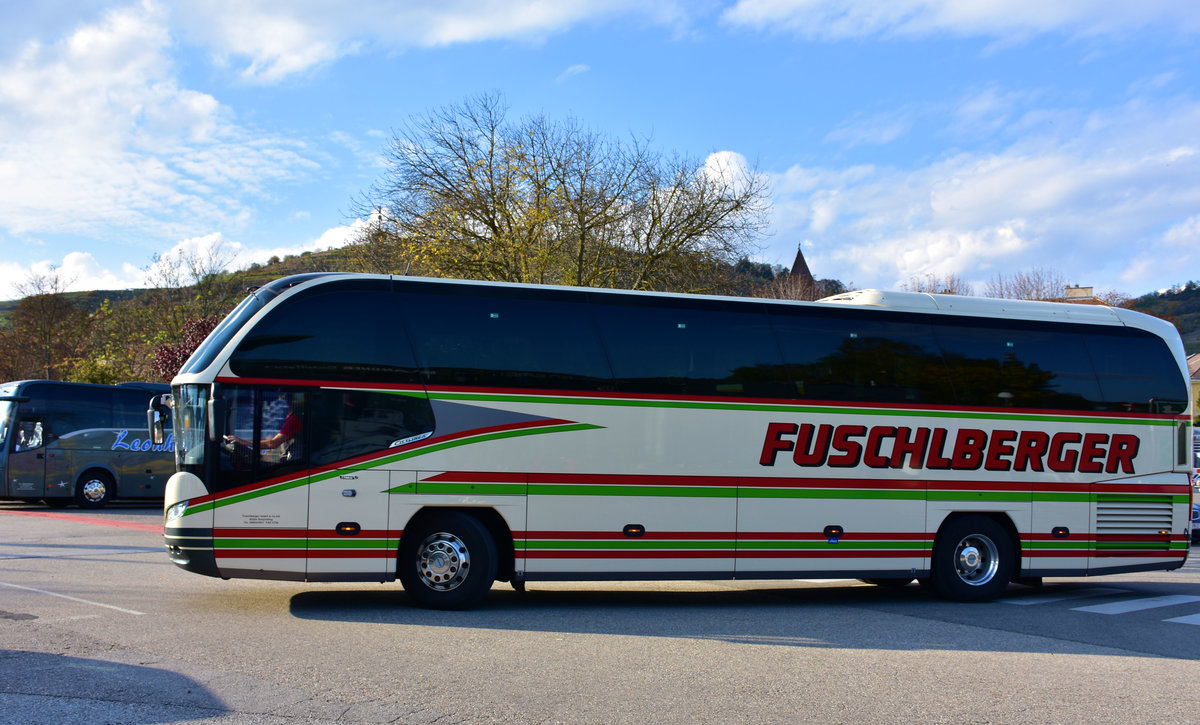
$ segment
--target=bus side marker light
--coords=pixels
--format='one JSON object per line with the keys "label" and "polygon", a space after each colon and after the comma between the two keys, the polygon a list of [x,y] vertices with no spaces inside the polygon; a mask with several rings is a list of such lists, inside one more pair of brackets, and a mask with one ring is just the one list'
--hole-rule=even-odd
{"label": "bus side marker light", "polygon": [[341,522],[336,525],[335,529],[338,535],[343,536],[355,536],[359,534],[361,530],[360,525],[354,522]]}
{"label": "bus side marker light", "polygon": [[628,524],[623,527],[623,534],[628,537],[641,537],[645,532],[645,526],[638,524]]}
{"label": "bus side marker light", "polygon": [[1057,538],[1068,538],[1070,534],[1069,528],[1064,526],[1057,526],[1052,529],[1051,533],[1052,537]]}
{"label": "bus side marker light", "polygon": [[828,525],[823,529],[823,533],[826,537],[829,544],[838,544],[840,538],[844,533],[844,528],[839,525]]}

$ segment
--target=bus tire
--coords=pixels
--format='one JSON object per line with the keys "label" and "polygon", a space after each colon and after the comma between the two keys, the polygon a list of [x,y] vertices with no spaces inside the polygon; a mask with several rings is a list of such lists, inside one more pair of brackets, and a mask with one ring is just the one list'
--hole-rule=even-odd
{"label": "bus tire", "polygon": [[89,470],[82,475],[77,482],[75,490],[75,501],[80,508],[89,509],[101,509],[115,498],[116,488],[115,483],[111,475],[101,470]]}
{"label": "bus tire", "polygon": [[1004,526],[988,516],[969,515],[953,519],[947,523],[939,533],[934,544],[931,564],[932,584],[939,595],[950,600],[965,602],[980,602],[993,600],[1007,588],[1015,569],[1015,549],[1011,538]]}
{"label": "bus tire", "polygon": [[496,545],[486,527],[476,518],[461,511],[444,511],[421,517],[405,528],[400,545],[397,574],[407,594],[418,606],[435,609],[463,609],[478,605],[485,597],[495,579],[497,562]]}

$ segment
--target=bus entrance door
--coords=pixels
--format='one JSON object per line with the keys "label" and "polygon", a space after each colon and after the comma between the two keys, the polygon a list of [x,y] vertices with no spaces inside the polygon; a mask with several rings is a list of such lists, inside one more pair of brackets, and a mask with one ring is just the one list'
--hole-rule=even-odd
{"label": "bus entrance door", "polygon": [[43,426],[41,419],[21,418],[15,426],[13,447],[9,455],[7,488],[10,496],[18,498],[41,499],[45,494],[46,453]]}
{"label": "bus entrance door", "polygon": [[314,472],[310,477],[307,558],[307,580],[312,581],[384,581],[395,566],[395,548],[388,543],[388,504],[380,497],[388,491],[390,471],[385,470],[349,467]]}

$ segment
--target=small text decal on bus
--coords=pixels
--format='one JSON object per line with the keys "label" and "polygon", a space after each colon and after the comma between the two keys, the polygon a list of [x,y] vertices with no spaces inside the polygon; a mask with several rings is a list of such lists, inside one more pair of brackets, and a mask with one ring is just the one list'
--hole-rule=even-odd
{"label": "small text decal on bus", "polygon": [[943,428],[815,424],[773,423],[768,424],[759,463],[764,466],[774,466],[780,453],[791,453],[791,460],[796,466],[848,468],[864,465],[871,468],[921,468],[947,470],[1031,471],[1135,474],[1133,460],[1138,452],[1140,441],[1136,435],[1122,434],[1001,430],[988,431],[968,428],[953,430]]}

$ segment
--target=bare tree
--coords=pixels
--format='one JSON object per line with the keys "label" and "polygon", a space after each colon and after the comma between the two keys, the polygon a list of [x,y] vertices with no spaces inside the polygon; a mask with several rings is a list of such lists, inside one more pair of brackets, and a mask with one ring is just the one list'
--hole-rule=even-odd
{"label": "bare tree", "polygon": [[59,268],[53,266],[45,273],[31,272],[25,281],[15,286],[21,298],[11,317],[14,344],[28,348],[23,357],[29,362],[25,367],[27,373],[19,377],[34,376],[50,379],[64,379],[70,372],[70,359],[75,358],[87,335],[88,313],[73,302],[66,291],[72,281],[63,277]]}
{"label": "bare tree", "polygon": [[506,108],[497,95],[484,95],[416,117],[395,134],[387,150],[387,172],[356,204],[356,213],[370,221],[354,248],[360,269],[522,282],[699,290],[714,286],[718,265],[736,263],[766,224],[767,188],[763,177],[747,169],[724,169],[706,174],[702,162],[652,153],[644,142],[621,143],[583,129],[576,121],[553,122],[540,115],[509,123]]}
{"label": "bare tree", "polygon": [[950,274],[941,277],[931,274],[927,274],[923,276],[913,276],[899,287],[905,291],[970,296],[974,294],[973,286],[968,282],[958,275]]}
{"label": "bare tree", "polygon": [[998,274],[988,282],[983,296],[996,298],[1032,300],[1049,300],[1063,297],[1067,282],[1065,276],[1058,271],[1039,267],[1007,275]]}

